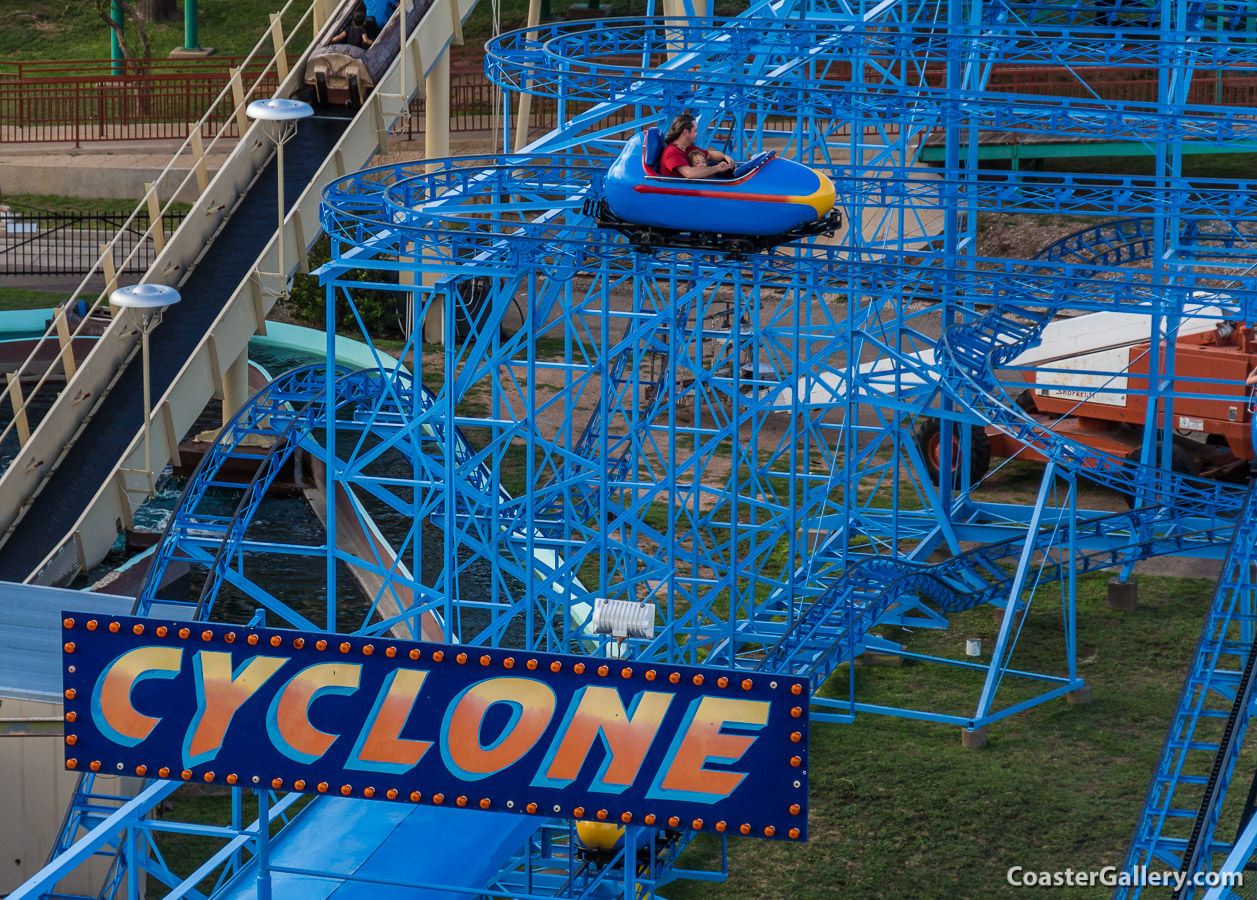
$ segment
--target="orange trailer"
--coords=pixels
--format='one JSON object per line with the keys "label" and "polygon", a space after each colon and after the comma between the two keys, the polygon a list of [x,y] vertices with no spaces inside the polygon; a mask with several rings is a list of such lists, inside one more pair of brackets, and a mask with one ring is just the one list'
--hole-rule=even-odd
{"label": "orange trailer", "polygon": [[[1251,326],[1222,322],[1216,327],[1180,337],[1174,343],[1173,413],[1174,447],[1171,452],[1174,471],[1214,478],[1246,478],[1255,451],[1251,440],[1251,413],[1246,378],[1257,366],[1257,334]],[[1140,454],[1145,426],[1149,419],[1147,395],[1151,343],[1144,341],[1039,362],[1040,370],[1026,373],[1029,385],[1017,399],[1018,405],[1052,430],[1085,445],[1118,457],[1135,458]],[[991,458],[1011,457],[1046,462],[1046,458],[1033,447],[1025,445],[993,426],[973,429],[974,439],[971,451],[971,478],[975,481],[985,473]],[[931,473],[936,479],[940,457],[938,420],[925,421],[916,436]],[[1157,428],[1164,425],[1164,411],[1157,415]]]}

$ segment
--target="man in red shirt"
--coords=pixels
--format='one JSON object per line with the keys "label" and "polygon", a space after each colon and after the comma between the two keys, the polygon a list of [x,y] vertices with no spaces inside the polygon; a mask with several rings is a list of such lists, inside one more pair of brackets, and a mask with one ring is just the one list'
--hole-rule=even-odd
{"label": "man in red shirt", "polygon": [[[659,165],[660,174],[667,177],[682,177],[692,179],[726,176],[736,167],[732,159],[720,151],[703,148],[696,145],[697,133],[696,119],[692,114],[682,113],[673,120],[665,136],[665,146]],[[691,165],[696,153],[707,160],[705,165]]]}

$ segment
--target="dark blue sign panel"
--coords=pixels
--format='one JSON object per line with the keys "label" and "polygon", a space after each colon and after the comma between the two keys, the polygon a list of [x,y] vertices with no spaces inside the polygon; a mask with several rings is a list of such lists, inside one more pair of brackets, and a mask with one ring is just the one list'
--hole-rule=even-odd
{"label": "dark blue sign panel", "polygon": [[197,623],[67,613],[63,624],[67,761],[69,768],[417,803],[429,803],[796,840],[807,835],[808,698],[805,678],[758,673],[736,674],[663,664]]}

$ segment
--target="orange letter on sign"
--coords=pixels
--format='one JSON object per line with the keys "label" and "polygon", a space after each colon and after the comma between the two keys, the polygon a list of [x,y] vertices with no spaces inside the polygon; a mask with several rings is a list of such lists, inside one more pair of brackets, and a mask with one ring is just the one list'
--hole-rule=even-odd
{"label": "orange letter on sign", "polygon": [[[441,751],[448,770],[464,780],[479,780],[511,766],[531,750],[547,729],[556,707],[556,694],[548,685],[532,679],[503,677],[479,682],[462,691],[449,706],[441,730]],[[508,705],[510,717],[498,737],[486,746],[480,740],[483,721],[490,708],[498,704]]]}
{"label": "orange letter on sign", "polygon": [[92,716],[101,733],[110,740],[126,747],[133,747],[148,737],[161,719],[144,715],[135,709],[131,701],[132,690],[138,682],[151,678],[172,679],[178,675],[181,667],[182,649],[173,647],[147,646],[134,649],[121,655],[104,669],[96,682],[92,696]]}
{"label": "orange letter on sign", "polygon": [[756,740],[754,735],[722,733],[725,725],[733,725],[754,730],[762,728],[768,722],[769,702],[707,696],[693,701],[647,796],[653,799],[668,799],[707,803],[713,803],[730,795],[746,777],[746,773],[706,769],[707,761],[728,764],[736,763]]}
{"label": "orange letter on sign", "polygon": [[183,749],[184,767],[191,768],[212,759],[220,749],[227,730],[236,712],[272,676],[285,664],[286,657],[253,656],[233,672],[230,653],[202,650],[194,656],[198,709],[185,738]]}
{"label": "orange letter on sign", "polygon": [[402,773],[415,766],[430,747],[431,741],[401,739],[400,734],[410,715],[427,675],[427,671],[400,669],[391,673],[386,679],[345,766],[353,769],[391,773]]}
{"label": "orange letter on sign", "polygon": [[632,785],[659,730],[673,697],[670,693],[644,691],[636,695],[627,713],[617,690],[613,687],[589,686],[578,691],[533,784],[537,787],[563,788],[572,783],[578,776],[597,738],[601,737],[604,751],[604,759],[590,786],[591,790],[618,793]]}
{"label": "orange letter on sign", "polygon": [[293,676],[275,697],[268,710],[267,727],[273,745],[282,753],[297,762],[308,764],[314,762],[323,755],[339,735],[320,731],[309,722],[310,707],[318,697],[328,693],[347,695],[357,691],[362,665],[339,663],[314,664]]}

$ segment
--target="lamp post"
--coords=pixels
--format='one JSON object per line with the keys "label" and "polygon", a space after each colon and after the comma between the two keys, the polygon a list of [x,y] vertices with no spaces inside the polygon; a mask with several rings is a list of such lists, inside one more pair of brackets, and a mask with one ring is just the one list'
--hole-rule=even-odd
{"label": "lamp post", "polygon": [[197,0],[185,0],[185,34],[184,49],[190,51],[197,51],[201,49],[199,41],[197,16],[198,18]]}
{"label": "lamp post", "polygon": [[160,322],[165,309],[181,300],[180,294],[175,288],[156,283],[145,283],[117,289],[110,294],[110,304],[121,308],[135,310],[139,321],[143,370],[144,432],[145,473],[150,495],[154,489],[152,477],[150,431],[151,406],[150,377],[149,335]]}
{"label": "lamp post", "polygon": [[121,48],[121,43],[118,32],[125,27],[125,15],[121,5],[116,0],[112,0],[110,20],[114,24],[110,31],[111,41],[111,74],[116,75],[125,74],[125,63]]}
{"label": "lamp post", "polygon": [[284,145],[295,135],[298,120],[313,115],[313,108],[306,102],[284,98],[251,101],[245,110],[249,117],[263,123],[263,128],[277,146],[278,242],[278,273],[280,280],[280,296],[287,292],[287,274],[284,262],[284,224],[285,216],[284,193]]}

